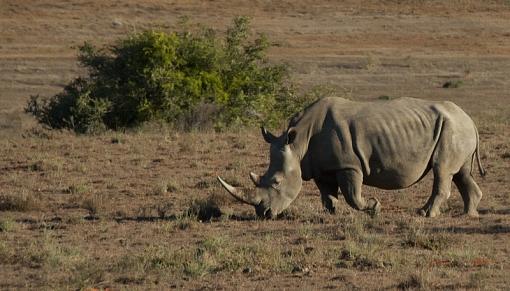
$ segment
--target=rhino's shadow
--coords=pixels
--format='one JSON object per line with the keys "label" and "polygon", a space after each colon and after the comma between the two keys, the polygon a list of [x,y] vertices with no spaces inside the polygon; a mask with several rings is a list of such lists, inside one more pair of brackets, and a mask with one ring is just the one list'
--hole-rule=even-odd
{"label": "rhino's shadow", "polygon": [[260,219],[253,215],[247,215],[249,214],[243,215],[234,214],[229,216],[229,220],[242,221],[251,221],[260,220]]}
{"label": "rhino's shadow", "polygon": [[481,209],[477,211],[481,214],[493,214],[506,215],[510,215],[510,208],[506,209]]}
{"label": "rhino's shadow", "polygon": [[[171,215],[167,216],[143,216],[121,217],[117,217],[113,219],[119,223],[130,221],[133,222],[145,222],[168,221],[175,221],[181,218],[176,215]],[[254,221],[260,219],[253,215],[234,215],[236,214],[228,216],[227,220],[242,221]],[[219,217],[206,217],[200,218],[200,217],[195,221],[206,222],[217,222],[223,220]]]}
{"label": "rhino's shadow", "polygon": [[177,220],[177,216],[175,215],[172,215],[168,216],[163,216],[165,217],[157,216],[143,216],[123,217],[118,217],[114,218],[115,221],[119,223],[127,221],[141,222],[145,222],[166,221],[173,221]]}
{"label": "rhino's shadow", "polygon": [[510,226],[498,224],[494,224],[496,225],[492,225],[484,227],[439,227],[429,229],[433,232],[451,233],[472,234],[493,234],[506,233],[510,233]]}

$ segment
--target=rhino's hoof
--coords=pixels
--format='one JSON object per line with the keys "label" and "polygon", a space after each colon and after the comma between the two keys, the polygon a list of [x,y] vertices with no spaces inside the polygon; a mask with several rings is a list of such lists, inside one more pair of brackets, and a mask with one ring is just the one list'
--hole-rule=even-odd
{"label": "rhino's hoof", "polygon": [[423,209],[419,209],[418,212],[419,215],[425,217],[427,216],[427,211]]}
{"label": "rhino's hoof", "polygon": [[479,214],[478,211],[474,210],[475,211],[469,211],[466,213],[465,213],[468,217],[473,218],[479,218]]}
{"label": "rhino's hoof", "polygon": [[329,214],[335,214],[336,212],[336,207],[330,207],[324,206],[323,210],[325,210],[323,211]]}

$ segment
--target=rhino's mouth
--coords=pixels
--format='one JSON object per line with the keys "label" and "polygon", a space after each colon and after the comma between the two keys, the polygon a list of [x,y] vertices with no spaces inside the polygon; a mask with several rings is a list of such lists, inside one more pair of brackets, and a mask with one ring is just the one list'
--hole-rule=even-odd
{"label": "rhino's mouth", "polygon": [[271,208],[267,208],[260,205],[259,205],[257,206],[256,207],[256,213],[259,218],[266,219],[271,219],[275,217],[276,217],[277,213],[273,212]]}

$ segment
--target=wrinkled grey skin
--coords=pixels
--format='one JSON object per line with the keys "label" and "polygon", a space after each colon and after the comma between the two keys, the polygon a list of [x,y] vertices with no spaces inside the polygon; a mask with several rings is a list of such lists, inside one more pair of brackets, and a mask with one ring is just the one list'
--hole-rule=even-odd
{"label": "wrinkled grey skin", "polygon": [[280,137],[276,137],[262,128],[263,137],[270,145],[270,163],[267,172],[260,177],[250,172],[250,176],[256,187],[254,191],[247,192],[234,188],[218,177],[224,188],[236,198],[255,207],[258,217],[273,218],[287,208],[297,196],[302,186],[302,180],[314,180],[320,191],[323,205],[331,213],[335,213],[335,202],[338,197],[339,189],[347,203],[354,209],[375,213],[382,207],[377,199],[372,198],[367,201],[361,196],[361,184],[387,189],[399,189],[406,188],[418,182],[432,169],[434,176],[432,195],[419,211],[422,216],[434,217],[438,215],[440,206],[450,195],[452,181],[456,184],[464,202],[464,212],[471,216],[478,216],[477,206],[483,194],[471,175],[476,155],[480,174],[485,175],[480,162],[478,132],[471,118],[456,105],[450,102],[435,102],[409,98],[401,98],[390,101],[356,102],[341,98],[329,97],[317,101],[292,118],[287,129]]}

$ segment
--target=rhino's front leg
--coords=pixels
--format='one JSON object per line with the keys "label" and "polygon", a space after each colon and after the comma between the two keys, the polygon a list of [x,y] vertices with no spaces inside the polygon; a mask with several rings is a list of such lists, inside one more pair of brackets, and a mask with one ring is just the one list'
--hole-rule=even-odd
{"label": "rhino's front leg", "polygon": [[354,209],[369,212],[372,214],[377,214],[380,210],[381,206],[378,200],[374,198],[369,199],[368,202],[361,196],[361,191],[363,179],[363,175],[360,171],[353,169],[340,170],[342,171],[337,172],[337,181],[344,197],[347,203]]}
{"label": "rhino's front leg", "polygon": [[319,189],[321,196],[322,203],[324,207],[329,213],[334,214],[336,210],[336,206],[335,206],[338,196],[338,185],[336,181],[335,177],[329,178],[331,179],[326,178],[322,179],[313,179]]}

